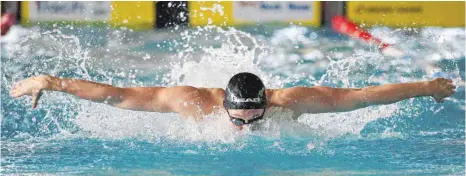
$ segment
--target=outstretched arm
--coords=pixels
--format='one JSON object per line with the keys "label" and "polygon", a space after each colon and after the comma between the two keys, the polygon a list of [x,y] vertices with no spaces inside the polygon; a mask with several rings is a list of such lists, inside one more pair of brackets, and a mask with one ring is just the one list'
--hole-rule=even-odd
{"label": "outstretched arm", "polygon": [[431,96],[438,102],[443,102],[444,98],[451,96],[454,92],[455,87],[450,79],[438,78],[437,79],[430,81],[407,83],[389,84],[377,86],[372,86],[360,89],[350,89],[323,87],[321,86],[309,88],[305,87],[299,87],[283,89],[280,94],[282,100],[285,100],[285,105],[297,111],[303,113],[313,113],[336,112],[349,111],[373,105],[378,105],[389,104],[414,97]]}
{"label": "outstretched arm", "polygon": [[[162,87],[142,87],[124,88],[116,87],[111,85],[76,79],[61,78],[49,76],[36,76],[20,81],[13,86],[11,92],[11,96],[18,97],[25,95],[31,95],[33,102],[33,108],[35,108],[43,90],[58,91],[68,93],[90,101],[102,103],[125,109],[144,111],[169,112],[178,112],[184,110],[180,108],[180,102],[189,102],[193,98],[185,95],[195,95],[201,90],[196,88],[187,86],[180,86],[168,88]],[[185,106],[184,106],[184,108],[190,108]]]}

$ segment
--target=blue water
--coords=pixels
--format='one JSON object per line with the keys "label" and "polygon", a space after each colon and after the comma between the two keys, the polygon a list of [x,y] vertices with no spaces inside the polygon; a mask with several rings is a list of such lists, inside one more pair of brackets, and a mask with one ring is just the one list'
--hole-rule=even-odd
{"label": "blue water", "polygon": [[[62,26],[54,28],[12,28],[10,35],[2,38],[1,125],[1,174],[93,175],[381,175],[465,175],[465,96],[464,92],[465,48],[464,29],[439,28],[405,29],[373,28],[373,33],[407,51],[406,56],[399,58],[381,55],[373,46],[339,35],[326,28],[317,29],[292,26],[259,26],[234,29],[223,29],[214,27],[149,31],[138,31]],[[9,95],[10,86],[15,82],[33,75],[48,74],[58,76],[85,79],[121,86],[156,86],[189,85],[207,87],[224,87],[229,77],[240,71],[248,71],[259,74],[269,88],[322,85],[338,87],[359,87],[389,83],[430,80],[433,74],[440,71],[450,74],[458,86],[457,92],[443,104],[434,103],[430,97],[416,98],[385,106],[375,106],[346,113],[306,114],[295,121],[291,120],[289,112],[274,109],[271,118],[253,130],[239,132],[228,128],[225,114],[214,114],[198,122],[172,114],[128,111],[86,101],[59,92],[45,92],[37,109],[32,109],[30,97],[12,99]]]}

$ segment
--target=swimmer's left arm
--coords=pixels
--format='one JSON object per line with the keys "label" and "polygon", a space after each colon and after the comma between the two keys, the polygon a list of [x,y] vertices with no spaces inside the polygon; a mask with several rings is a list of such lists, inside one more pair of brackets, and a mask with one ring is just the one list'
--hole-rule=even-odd
{"label": "swimmer's left arm", "polygon": [[393,103],[407,99],[417,97],[429,96],[433,97],[436,102],[444,102],[444,99],[454,94],[456,86],[452,84],[452,80],[447,79],[443,78],[437,78],[430,81],[426,81],[407,83],[389,84],[377,86],[372,86],[361,89],[362,90],[351,94],[348,98],[356,100],[358,102],[358,106],[366,107],[372,105],[378,105],[389,104]]}
{"label": "swimmer's left arm", "polygon": [[343,112],[366,107],[372,105],[381,105],[394,103],[403,100],[416,97],[427,96],[431,96],[438,102],[443,102],[445,98],[451,96],[454,92],[455,87],[450,79],[438,78],[431,81],[416,82],[408,83],[389,84],[377,86],[371,86],[359,89],[335,88],[319,86],[310,88],[304,87],[299,87],[284,89],[282,95],[282,99],[287,100],[287,105],[294,110],[305,113]]}

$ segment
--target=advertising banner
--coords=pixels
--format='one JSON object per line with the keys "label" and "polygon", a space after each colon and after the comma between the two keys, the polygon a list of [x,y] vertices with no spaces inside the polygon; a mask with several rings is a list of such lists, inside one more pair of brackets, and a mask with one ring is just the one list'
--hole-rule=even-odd
{"label": "advertising banner", "polygon": [[123,26],[138,29],[138,28],[145,29],[153,28],[155,21],[155,3],[150,1],[139,2],[105,1],[30,1],[32,2],[22,1],[21,6],[22,24],[24,25],[42,22],[68,22],[90,24],[109,24],[115,26]]}
{"label": "advertising banner", "polygon": [[313,2],[289,1],[285,2],[271,1],[222,1],[218,2],[190,2],[189,9],[190,7],[190,23],[193,25],[206,25],[210,24],[215,25],[237,25],[263,23],[280,23],[287,24],[292,23],[300,25],[319,26],[321,17],[320,2]]}
{"label": "advertising banner", "polygon": [[32,1],[28,3],[29,15],[29,19],[33,21],[52,21],[56,20],[79,21],[89,20],[94,21],[106,21],[110,19],[111,15],[111,2],[105,1],[64,1],[65,2],[57,1]]}
{"label": "advertising banner", "polygon": [[436,1],[428,2],[384,2],[380,1],[376,2],[363,2],[351,1],[347,3],[347,15],[349,19],[360,24],[375,25],[382,25],[396,27],[415,27],[432,26],[455,27],[465,27],[465,2],[434,2]]}

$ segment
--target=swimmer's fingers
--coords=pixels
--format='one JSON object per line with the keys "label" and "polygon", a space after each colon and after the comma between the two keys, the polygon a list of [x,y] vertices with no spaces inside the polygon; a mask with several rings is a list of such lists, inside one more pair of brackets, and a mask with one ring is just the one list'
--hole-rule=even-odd
{"label": "swimmer's fingers", "polygon": [[448,92],[443,93],[439,95],[433,96],[434,100],[439,103],[442,103],[446,100],[444,99],[451,96],[457,91],[453,90],[449,90]]}
{"label": "swimmer's fingers", "polygon": [[439,103],[443,103],[445,99],[443,98],[441,98],[433,97],[436,102]]}
{"label": "swimmer's fingers", "polygon": [[32,107],[35,108],[36,108],[39,100],[42,95],[42,91],[38,90],[36,91],[34,91],[32,95]]}
{"label": "swimmer's fingers", "polygon": [[16,83],[12,86],[11,92],[11,96],[16,98],[25,95],[33,95],[36,90],[36,92],[39,90],[43,89],[45,84],[44,78],[43,76],[39,76],[37,77],[33,77],[22,80]]}
{"label": "swimmer's fingers", "polygon": [[24,83],[19,82],[15,84],[12,87],[10,94],[11,96],[16,98],[19,97],[20,97],[27,94],[27,91],[23,84]]}
{"label": "swimmer's fingers", "polygon": [[456,93],[456,91],[454,90],[452,90],[448,93],[450,93],[449,96],[450,96]]}
{"label": "swimmer's fingers", "polygon": [[449,83],[448,86],[448,88],[453,89],[455,89],[457,87],[451,83]]}
{"label": "swimmer's fingers", "polygon": [[447,87],[447,91],[446,89],[447,93],[448,91],[447,96],[449,96],[453,95],[456,91],[455,88],[456,90],[456,86],[451,83],[448,83]]}

